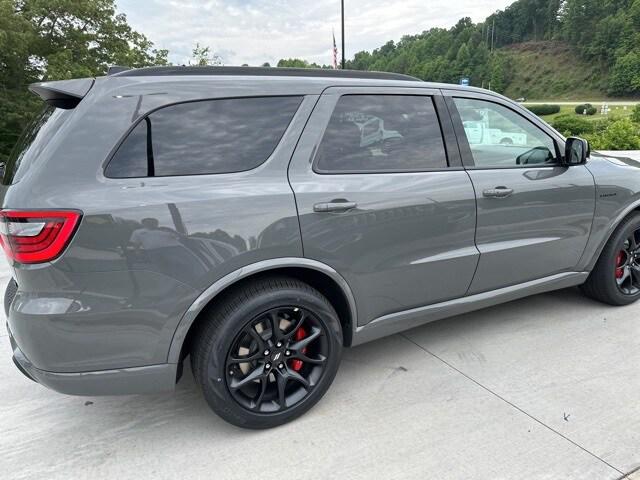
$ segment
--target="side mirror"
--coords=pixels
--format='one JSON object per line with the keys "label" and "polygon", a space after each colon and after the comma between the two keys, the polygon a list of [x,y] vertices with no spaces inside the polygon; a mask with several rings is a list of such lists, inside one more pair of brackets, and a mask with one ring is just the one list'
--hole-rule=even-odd
{"label": "side mirror", "polygon": [[590,148],[588,142],[584,139],[577,137],[571,137],[566,140],[565,148],[564,165],[569,166],[581,165],[585,164],[590,154]]}

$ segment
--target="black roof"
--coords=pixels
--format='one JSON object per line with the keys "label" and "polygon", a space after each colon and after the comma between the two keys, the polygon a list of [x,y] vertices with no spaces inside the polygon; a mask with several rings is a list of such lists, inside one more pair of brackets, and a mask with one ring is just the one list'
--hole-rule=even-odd
{"label": "black roof", "polygon": [[407,75],[395,73],[348,70],[292,68],[266,67],[237,67],[215,66],[167,66],[163,67],[149,67],[136,69],[120,70],[124,67],[112,67],[115,72],[111,76],[125,77],[156,76],[217,75],[226,76],[270,76],[315,77],[392,80],[415,81],[421,81],[420,79]]}

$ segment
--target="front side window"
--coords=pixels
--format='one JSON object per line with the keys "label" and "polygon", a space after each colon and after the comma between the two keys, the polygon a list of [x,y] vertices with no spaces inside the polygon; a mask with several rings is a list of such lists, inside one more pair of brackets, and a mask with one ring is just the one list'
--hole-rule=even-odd
{"label": "front side window", "polygon": [[432,99],[426,96],[394,95],[345,95],[339,99],[319,146],[316,158],[316,170],[322,173],[391,172],[416,171],[445,168],[447,164],[446,154],[439,123]]}
{"label": "front side window", "polygon": [[119,148],[107,167],[106,176],[113,178],[210,174],[239,172],[249,170],[262,164],[272,154],[302,101],[302,96],[225,99],[183,103],[163,108],[144,118],[131,132]]}
{"label": "front side window", "polygon": [[493,168],[502,167],[552,165],[558,162],[554,140],[544,132],[523,117],[511,110],[501,105],[483,100],[460,98],[453,98],[461,119],[474,162],[475,166]]}

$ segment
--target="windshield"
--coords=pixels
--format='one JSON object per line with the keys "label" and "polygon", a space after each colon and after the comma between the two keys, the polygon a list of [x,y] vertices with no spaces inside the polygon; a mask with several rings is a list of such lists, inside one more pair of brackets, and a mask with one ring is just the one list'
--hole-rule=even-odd
{"label": "windshield", "polygon": [[31,123],[22,134],[13,149],[4,167],[4,172],[2,175],[2,184],[9,185],[18,182],[46,147],[69,115],[70,110],[57,109],[51,106],[46,106],[42,111]]}

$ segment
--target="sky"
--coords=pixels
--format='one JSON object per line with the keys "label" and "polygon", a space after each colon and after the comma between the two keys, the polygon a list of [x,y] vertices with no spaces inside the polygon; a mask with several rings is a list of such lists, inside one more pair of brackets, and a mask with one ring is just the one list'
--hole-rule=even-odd
{"label": "sky", "polygon": [[[280,58],[300,58],[321,64],[332,64],[332,28],[335,32],[336,42],[340,50],[340,0],[117,0],[118,11],[126,14],[129,24],[136,30],[146,35],[158,48],[169,49],[169,61],[175,64],[187,64],[196,43],[206,46],[221,57],[224,65],[260,65],[265,62],[275,65]],[[351,58],[358,51],[375,49],[390,40],[398,41],[403,35],[416,34],[433,27],[451,27],[462,17],[471,17],[474,22],[481,21],[498,9],[503,9],[515,0],[391,0],[381,1],[359,0],[345,0],[346,57]]]}

